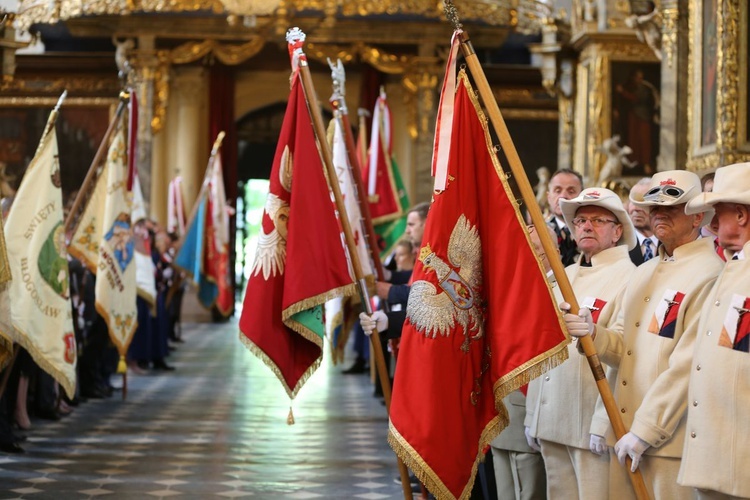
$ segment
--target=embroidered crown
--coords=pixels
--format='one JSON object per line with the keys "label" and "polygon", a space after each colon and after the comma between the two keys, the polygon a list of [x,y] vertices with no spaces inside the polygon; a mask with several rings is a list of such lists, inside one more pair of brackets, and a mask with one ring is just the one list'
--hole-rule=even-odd
{"label": "embroidered crown", "polygon": [[420,249],[419,260],[422,262],[433,252],[429,244],[429,243]]}

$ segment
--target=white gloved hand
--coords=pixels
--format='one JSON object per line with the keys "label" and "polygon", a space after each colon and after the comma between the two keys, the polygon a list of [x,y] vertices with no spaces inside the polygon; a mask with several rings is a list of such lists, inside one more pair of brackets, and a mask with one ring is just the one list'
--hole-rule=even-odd
{"label": "white gloved hand", "polygon": [[529,427],[525,427],[525,436],[529,447],[538,452],[541,452],[541,449],[539,441],[535,438],[531,436]]}
{"label": "white gloved hand", "polygon": [[614,450],[621,465],[625,465],[626,456],[630,456],[632,460],[631,472],[635,472],[641,460],[643,454],[650,446],[650,445],[631,432],[627,432],[615,445]]}
{"label": "white gloved hand", "polygon": [[371,335],[376,328],[379,333],[385,330],[388,328],[388,316],[382,311],[379,310],[374,312],[371,316],[363,312],[359,316],[361,325],[366,335]]}
{"label": "white gloved hand", "polygon": [[591,335],[594,331],[594,323],[593,318],[589,309],[585,307],[580,307],[578,315],[570,314],[570,304],[563,302],[559,306],[562,311],[566,312],[563,317],[569,332],[571,336],[579,338],[587,335]]}
{"label": "white gloved hand", "polygon": [[608,447],[606,443],[606,439],[600,435],[590,434],[590,448],[591,452],[597,455],[604,456],[608,454]]}

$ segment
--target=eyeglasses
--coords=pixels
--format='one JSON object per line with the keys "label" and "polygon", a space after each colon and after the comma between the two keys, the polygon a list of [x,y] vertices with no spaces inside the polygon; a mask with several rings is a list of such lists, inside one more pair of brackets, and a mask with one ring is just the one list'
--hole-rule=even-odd
{"label": "eyeglasses", "polygon": [[653,188],[646,192],[643,198],[646,201],[661,203],[679,198],[684,194],[684,190],[675,186],[667,185],[661,185]]}
{"label": "eyeglasses", "polygon": [[586,222],[590,222],[594,228],[598,228],[602,227],[607,223],[619,224],[619,221],[601,218],[596,217],[592,218],[577,217],[572,220],[573,225],[578,228],[584,226]]}

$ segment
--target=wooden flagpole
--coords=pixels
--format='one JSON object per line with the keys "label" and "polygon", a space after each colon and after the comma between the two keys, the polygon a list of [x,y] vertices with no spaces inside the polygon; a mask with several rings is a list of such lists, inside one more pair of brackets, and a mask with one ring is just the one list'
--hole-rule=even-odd
{"label": "wooden flagpole", "polygon": [[[463,55],[502,147],[534,225],[541,228],[546,224],[511,137],[481,65],[466,32],[461,31],[459,37]],[[582,347],[588,361],[617,439],[621,438],[626,432],[624,424],[618,411],[616,403],[590,335],[579,339],[579,343]],[[549,259],[559,287],[566,302],[570,303],[572,315],[578,313],[579,305],[560,259]],[[627,469],[638,500],[647,500],[649,496],[640,470],[631,473],[631,459],[627,456]],[[461,30],[461,25],[456,9],[451,0],[444,0],[446,17],[451,21],[456,30]],[[547,231],[537,231],[546,255],[553,255],[557,252]]]}
{"label": "wooden flagpole", "polygon": [[[312,79],[308,64],[304,54],[300,54],[299,61],[299,70],[304,92],[313,123],[313,127],[321,157],[328,176],[329,185],[333,193],[355,276],[362,299],[362,305],[368,315],[372,315],[372,310],[368,292],[348,217],[346,211],[338,184],[330,147],[326,139],[326,134],[319,103],[315,93]],[[370,337],[371,343],[371,350],[374,357],[385,400],[387,410],[390,411],[391,393],[390,379],[383,355],[380,337],[376,330]],[[398,466],[405,498],[412,499],[411,488],[407,469],[404,463],[397,457]]]}
{"label": "wooden flagpole", "polygon": [[[189,217],[186,222],[185,229],[185,233],[180,235],[175,254],[175,259],[178,254],[183,244],[188,231],[197,213],[201,197],[203,196],[206,191],[215,160],[217,154],[226,135],[225,131],[220,131],[217,135],[212,147],[208,163],[199,193],[195,200]],[[176,275],[172,285],[168,291],[165,300],[166,304],[170,303],[176,292],[182,285],[184,280],[179,275]],[[189,270],[178,268],[189,274]],[[192,276],[193,280],[197,277]]]}
{"label": "wooden flagpole", "polygon": [[74,229],[74,223],[83,203],[88,197],[88,193],[95,180],[98,166],[106,152],[110,138],[116,129],[120,118],[131,96],[128,91],[122,90],[119,96],[120,101],[114,115],[102,140],[77,195],[65,221],[64,228],[66,234],[70,231]]}
{"label": "wooden flagpole", "polygon": [[[370,115],[369,111],[363,108],[358,108],[359,129],[359,133],[362,140],[363,147],[361,153],[361,156],[356,156],[360,161],[360,166],[364,165],[367,161],[367,151],[368,147],[367,142],[367,127],[366,118]],[[356,149],[356,142],[355,144],[355,151]],[[357,153],[360,153],[358,150]]]}
{"label": "wooden flagpole", "polygon": [[[196,215],[199,205],[199,201],[207,189],[208,183],[214,164],[216,156],[226,134],[224,131],[220,131],[217,136],[213,144],[208,163],[199,193],[195,200],[189,217],[186,223],[186,233]],[[184,233],[180,238],[179,246],[181,247],[186,235]]]}

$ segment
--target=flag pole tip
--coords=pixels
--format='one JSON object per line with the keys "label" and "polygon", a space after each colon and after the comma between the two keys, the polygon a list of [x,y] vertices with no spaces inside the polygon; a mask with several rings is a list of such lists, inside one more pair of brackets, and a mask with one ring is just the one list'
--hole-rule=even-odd
{"label": "flag pole tip", "polygon": [[212,148],[211,155],[214,156],[218,151],[226,135],[225,130],[224,132],[223,130],[218,133]]}
{"label": "flag pole tip", "polygon": [[66,99],[68,92],[66,88],[62,93],[54,109],[57,110],[60,108],[63,102]]}
{"label": "flag pole tip", "polygon": [[304,42],[306,38],[306,34],[298,27],[293,27],[288,30],[286,34],[286,39],[287,43],[292,44],[299,42]]}
{"label": "flag pole tip", "polygon": [[290,408],[287,418],[287,425],[289,425],[290,426],[295,424],[295,421],[291,405]]}
{"label": "flag pole tip", "polygon": [[444,0],[443,2],[444,12],[447,19],[450,22],[454,25],[455,30],[462,30],[462,25],[458,13],[457,9],[452,0]]}

